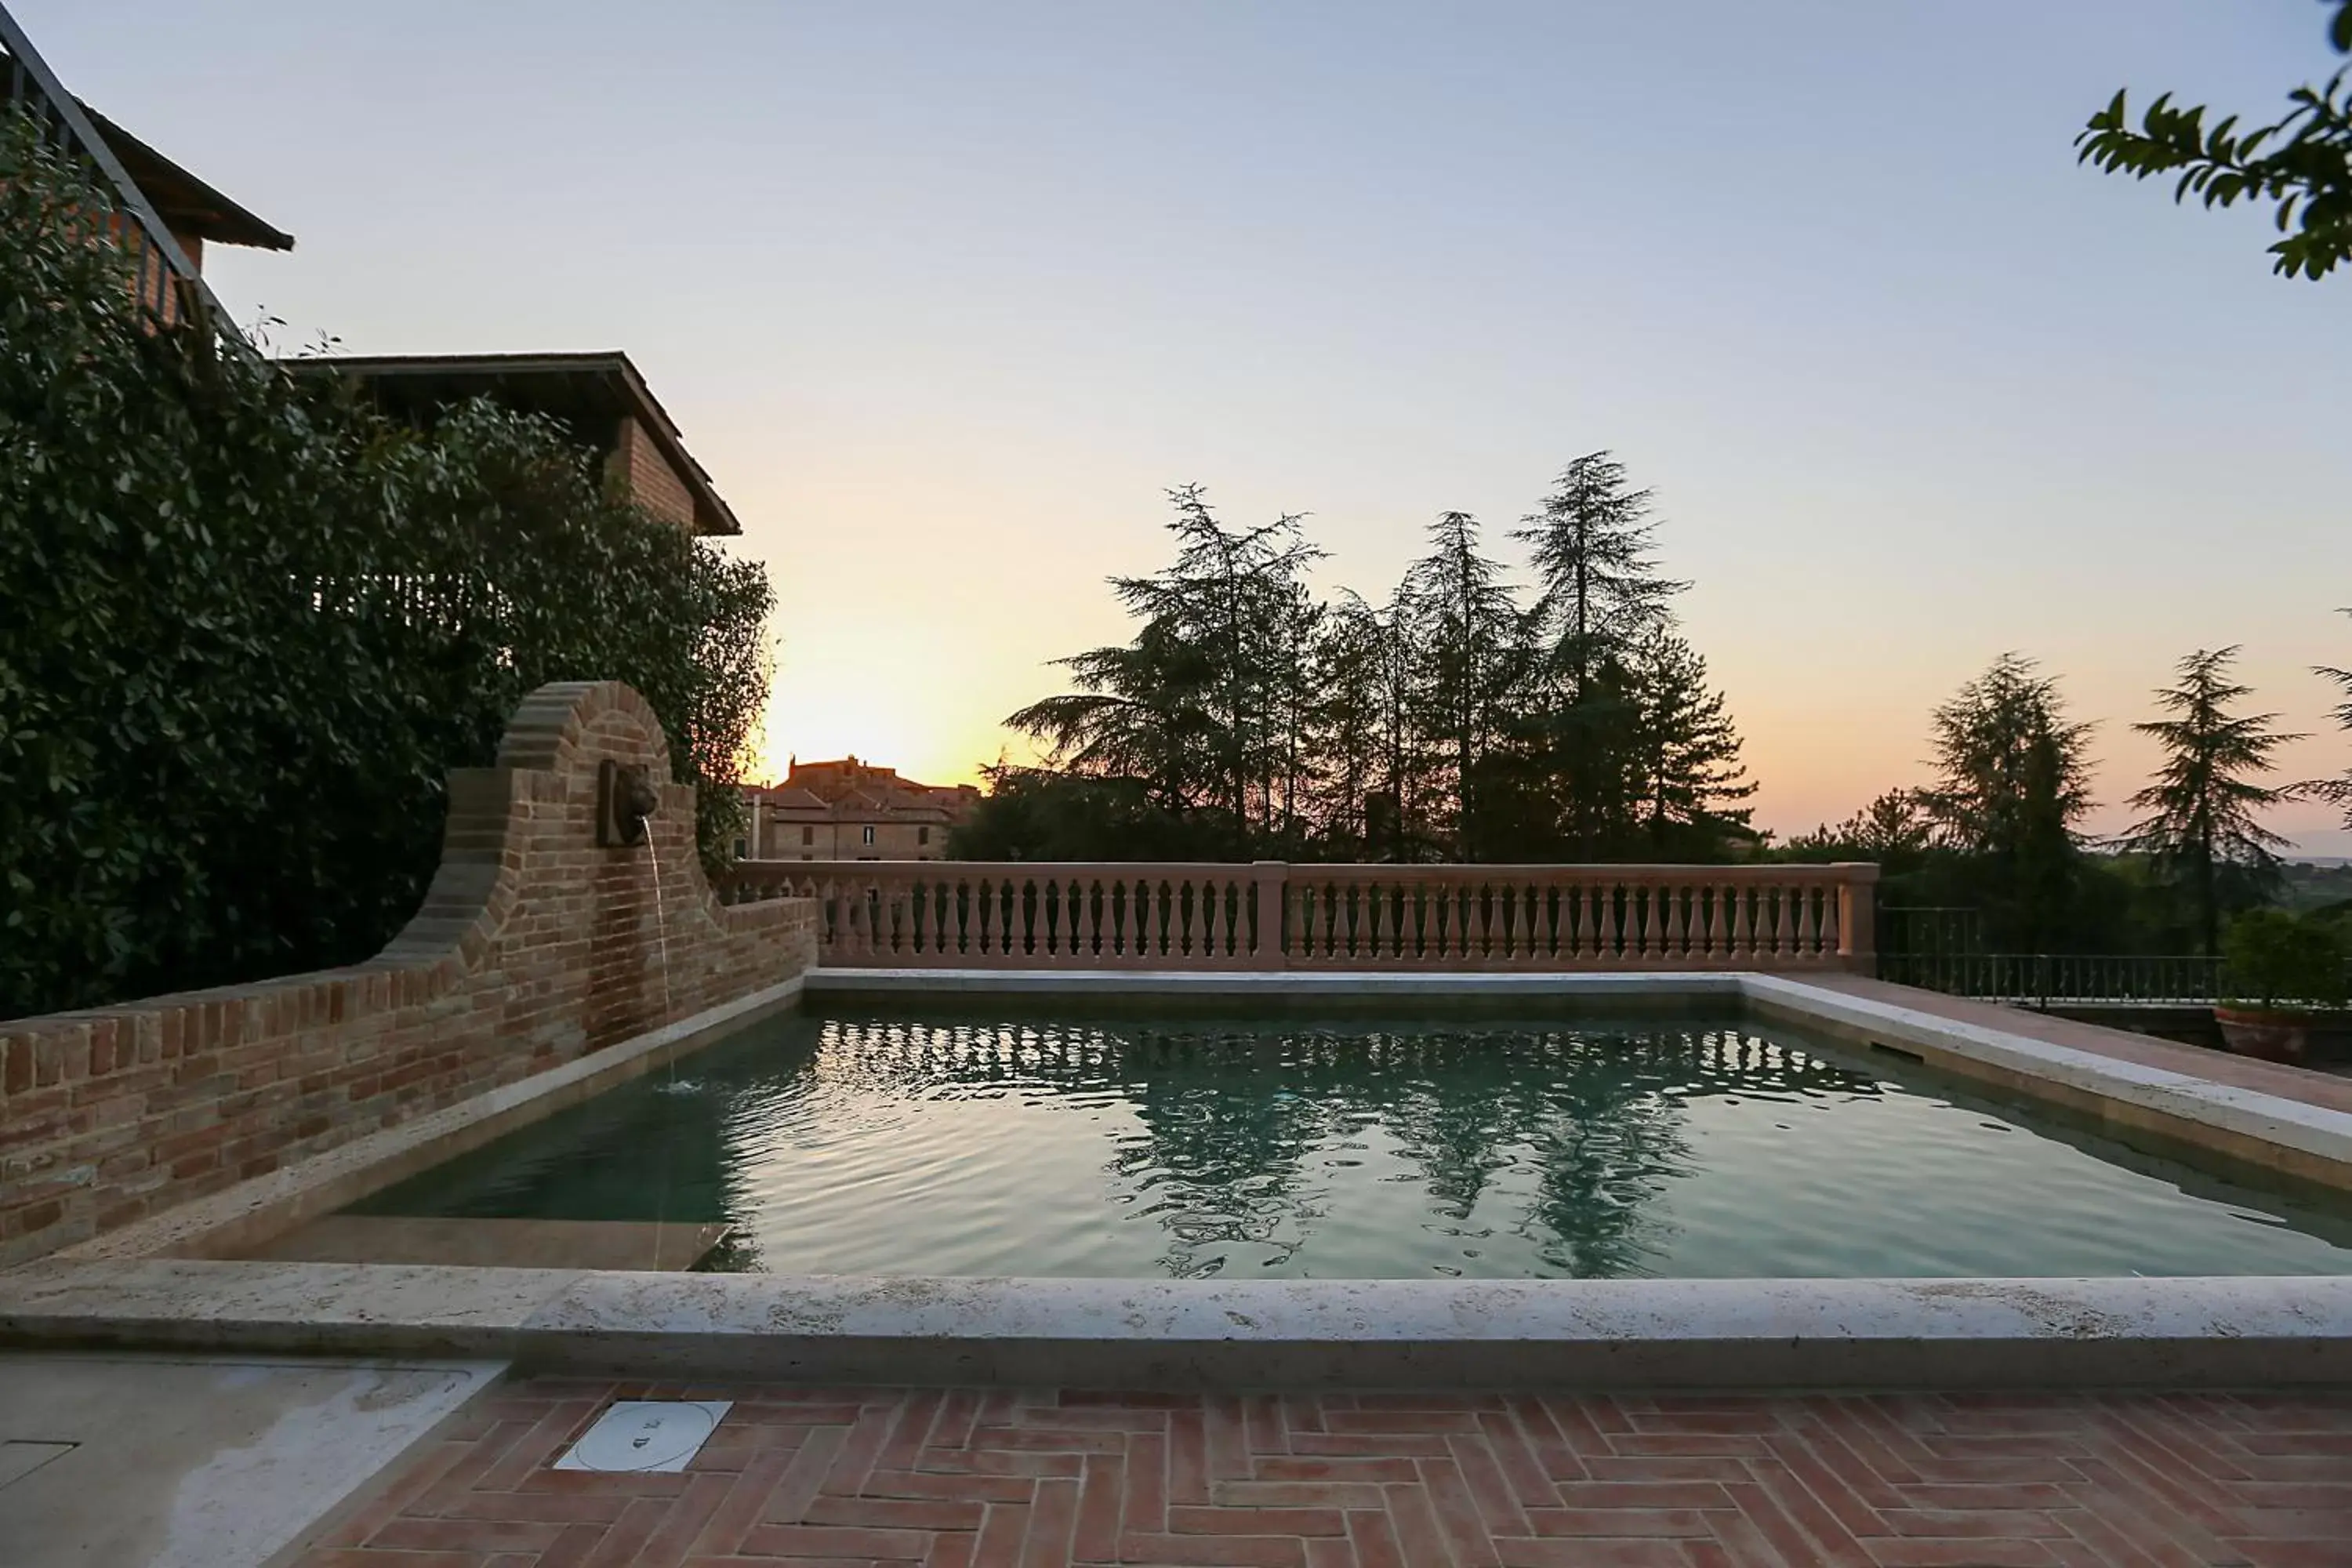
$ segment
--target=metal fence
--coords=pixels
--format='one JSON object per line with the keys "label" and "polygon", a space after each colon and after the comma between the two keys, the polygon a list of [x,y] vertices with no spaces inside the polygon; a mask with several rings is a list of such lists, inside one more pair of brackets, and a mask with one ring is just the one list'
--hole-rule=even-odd
{"label": "metal fence", "polygon": [[1976,999],[2030,1004],[2161,1003],[2206,1004],[2218,999],[2221,961],[2207,954],[2147,954],[2016,953],[1988,951],[1980,911],[1968,907],[1884,906],[1879,910],[1877,972],[1881,979]]}
{"label": "metal fence", "polygon": [[1931,952],[1879,954],[1878,976],[1893,982],[1976,999],[2029,1004],[2137,1003],[2207,1004],[2218,999],[2221,960],[2206,955],[2029,954]]}
{"label": "metal fence", "polygon": [[47,65],[5,5],[0,5],[0,110],[18,112],[30,121],[46,145],[110,195],[110,211],[89,215],[101,234],[122,250],[131,268],[135,295],[142,310],[158,324],[198,323],[233,350],[250,356],[258,353],[236,330],[192,261],[76,100]]}

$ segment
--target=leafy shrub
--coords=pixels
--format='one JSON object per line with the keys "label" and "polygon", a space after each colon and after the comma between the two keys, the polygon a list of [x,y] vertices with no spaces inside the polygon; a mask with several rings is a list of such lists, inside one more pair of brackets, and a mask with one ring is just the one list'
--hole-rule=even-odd
{"label": "leafy shrub", "polygon": [[2341,933],[2333,923],[2273,909],[2249,910],[2233,921],[2224,940],[2223,992],[2226,997],[2268,1007],[2280,1005],[2341,1005],[2347,998],[2347,949]]}
{"label": "leafy shrub", "polygon": [[[646,694],[672,736],[679,779],[730,785],[766,695],[771,592],[764,574],[606,493],[588,456],[550,423],[478,402],[418,432],[373,415],[331,375],[304,375],[223,351],[195,329],[155,330],[134,309],[123,259],[95,225],[105,198],[43,150],[16,115],[0,120],[0,1017],[352,962],[373,953],[415,910],[437,859],[446,770],[489,763],[508,717],[526,692],[551,679],[621,679]],[[705,857],[732,839],[740,802],[732,787],[700,791]]]}

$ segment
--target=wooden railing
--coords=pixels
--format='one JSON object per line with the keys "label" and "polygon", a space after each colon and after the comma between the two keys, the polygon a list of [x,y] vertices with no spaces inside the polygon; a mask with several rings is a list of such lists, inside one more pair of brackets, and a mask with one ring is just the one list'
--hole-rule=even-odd
{"label": "wooden railing", "polygon": [[744,860],[734,863],[720,884],[729,901],[807,896],[820,902],[822,961],[826,966],[1210,970],[1871,970],[1875,865],[1723,867],[1081,863]]}
{"label": "wooden railing", "polygon": [[14,110],[31,121],[41,142],[106,193],[110,211],[96,216],[97,226],[125,256],[131,268],[133,293],[143,313],[165,326],[192,319],[207,325],[224,345],[247,359],[259,353],[236,328],[190,258],[74,97],[59,82],[4,4],[0,4],[0,114]]}

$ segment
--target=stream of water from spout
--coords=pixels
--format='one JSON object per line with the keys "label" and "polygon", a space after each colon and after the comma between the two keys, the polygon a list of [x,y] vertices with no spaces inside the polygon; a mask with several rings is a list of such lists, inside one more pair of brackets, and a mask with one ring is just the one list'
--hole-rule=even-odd
{"label": "stream of water from spout", "polygon": [[[662,1009],[656,1028],[671,1023],[672,1005],[667,953],[666,915],[659,867],[659,858],[651,820],[646,821],[645,841],[651,875],[654,897],[653,913],[657,961],[661,977]],[[658,1268],[666,1229],[671,1160],[664,1156],[661,1160],[662,1180],[657,1193],[654,1255],[648,1261],[648,1268]],[[674,1044],[666,1063],[665,1087],[670,1105],[676,1106],[677,1057]]]}
{"label": "stream of water from spout", "polygon": [[654,898],[654,921],[657,957],[662,982],[663,1023],[670,1021],[668,1016],[672,1005],[669,985],[667,952],[666,919],[659,868],[659,859],[653,835],[648,829],[645,840],[652,877]]}

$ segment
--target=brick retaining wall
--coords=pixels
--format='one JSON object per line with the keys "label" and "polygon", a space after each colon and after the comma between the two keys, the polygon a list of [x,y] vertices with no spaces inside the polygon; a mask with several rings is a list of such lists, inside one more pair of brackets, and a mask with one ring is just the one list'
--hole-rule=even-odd
{"label": "brick retaining wall", "polygon": [[518,710],[492,768],[453,771],[443,861],[418,915],[376,958],[353,967],[0,1024],[0,1268],[24,1261],[793,977],[815,963],[814,906],[803,899],[725,908],[712,896],[695,855],[693,788],[665,783],[648,833],[652,851],[594,847],[598,764],[608,757],[668,779],[667,745],[648,705],[625,685],[580,682],[543,686]]}

